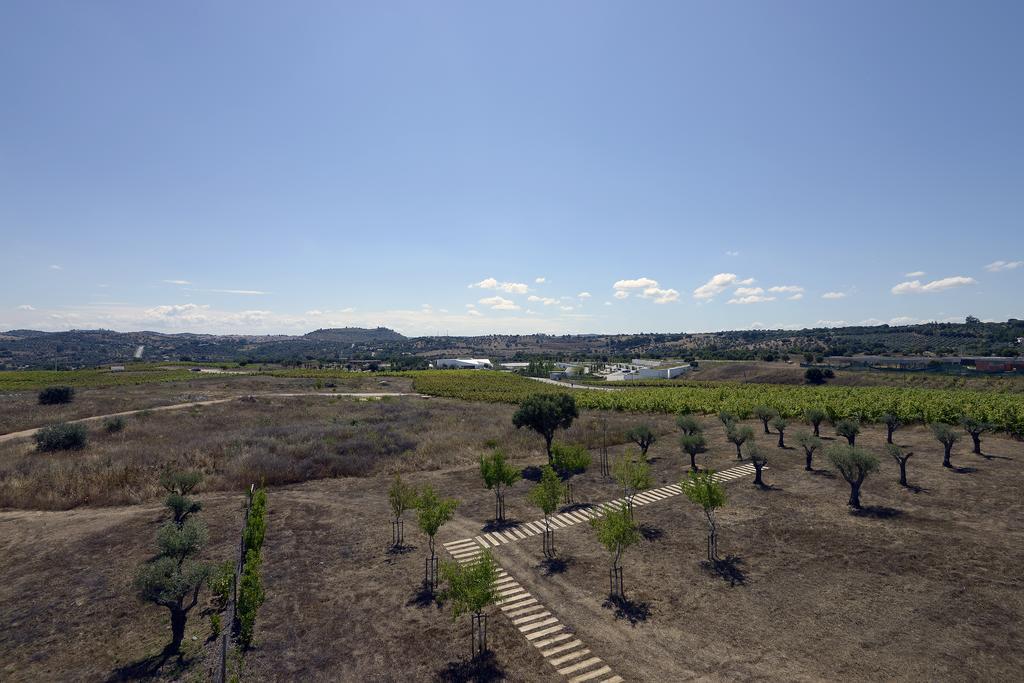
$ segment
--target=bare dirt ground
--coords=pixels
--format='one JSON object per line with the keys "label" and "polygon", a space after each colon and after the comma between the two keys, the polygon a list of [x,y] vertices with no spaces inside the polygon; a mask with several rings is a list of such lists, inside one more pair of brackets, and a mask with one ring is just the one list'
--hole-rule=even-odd
{"label": "bare dirt ground", "polygon": [[[0,392],[0,434],[24,430],[58,422],[181,403],[218,399],[250,393],[260,393],[280,391],[330,391],[333,387],[340,391],[382,391],[411,392],[411,380],[404,378],[381,377],[367,374],[339,379],[321,380],[246,375],[242,376],[209,376],[186,382],[155,382],[146,384],[76,389],[74,401],[65,405],[38,405],[38,391]],[[388,384],[382,387],[381,380]],[[336,386],[326,386],[325,382]]]}
{"label": "bare dirt ground", "polygon": [[[610,560],[585,525],[555,532],[564,568],[551,574],[541,563],[537,536],[494,550],[499,562],[627,680],[1014,680],[1024,663],[1022,584],[1022,444],[997,437],[985,440],[986,459],[959,443],[953,457],[961,472],[941,468],[941,448],[923,428],[897,431],[897,441],[913,447],[908,479],[919,491],[898,487],[896,463],[886,460],[863,488],[864,516],[851,515],[845,504],[848,490],[819,457],[815,473],[804,472],[802,453],[776,449],[774,436],[758,437],[771,460],[764,479],[775,488],[760,491],[743,479],[726,484],[729,503],[721,514],[721,551],[734,557],[732,582],[703,568],[704,522],[699,510],[678,497],[644,506],[636,512],[647,537],[625,556],[626,614],[604,606]],[[363,475],[272,485],[264,566],[267,600],[259,614],[256,648],[246,656],[245,677],[254,680],[472,680],[464,666],[469,630],[468,617],[453,623],[448,609],[418,597],[427,542],[407,518],[408,553],[389,553],[390,528],[386,491],[396,467],[414,484],[428,483],[461,501],[456,518],[441,530],[438,543],[480,533],[493,511],[493,495],[481,486],[475,459],[497,440],[525,467],[544,462],[540,437],[510,428],[511,407],[404,398],[393,405],[342,401],[330,409],[350,421],[387,420],[431,445],[422,460],[406,460],[366,447],[386,464]],[[138,603],[129,585],[136,566],[150,555],[162,512],[151,496],[143,505],[51,511],[0,511],[0,677],[8,681],[115,679],[159,651],[169,638],[166,610]],[[561,679],[497,610],[491,610],[492,679],[552,681]],[[241,519],[241,495],[207,490],[199,494],[211,532],[208,559],[230,558]],[[651,422],[665,435],[651,448],[655,484],[677,482],[685,470],[670,417],[608,414],[612,433],[631,423]],[[254,407],[251,415],[207,413],[181,428],[182,434],[229,429],[234,422],[258,422],[267,410],[288,420],[305,411],[313,416],[303,430],[332,429],[314,404],[276,405]],[[575,480],[576,499],[598,501],[621,496],[614,484],[599,477],[595,467]],[[705,420],[711,449],[704,463],[721,470],[737,462],[717,420]],[[209,628],[196,609],[189,623],[187,646],[196,660],[180,677],[203,680],[201,647]],[[514,485],[506,503],[511,517],[527,521],[541,516],[525,499],[530,481]],[[597,415],[588,413],[567,439],[600,445]],[[879,452],[885,431],[869,427],[858,441]]]}

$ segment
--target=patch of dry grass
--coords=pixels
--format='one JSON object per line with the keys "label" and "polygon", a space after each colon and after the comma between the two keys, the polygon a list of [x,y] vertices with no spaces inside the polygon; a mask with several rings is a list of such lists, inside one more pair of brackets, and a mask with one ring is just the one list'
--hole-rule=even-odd
{"label": "patch of dry grass", "polygon": [[[88,447],[81,451],[40,454],[22,442],[0,444],[0,507],[27,509],[67,509],[82,505],[121,505],[148,501],[162,494],[156,480],[164,469],[197,469],[204,473],[203,490],[240,490],[255,482],[273,486],[331,477],[364,477],[380,473],[409,472],[461,467],[475,463],[482,454],[499,444],[513,460],[535,459],[543,450],[543,439],[529,430],[516,430],[511,424],[513,406],[477,404],[451,400],[408,397],[376,399],[315,397],[263,398],[128,417],[123,431],[108,435],[99,424],[91,427]],[[623,413],[604,414],[610,443],[623,442],[623,431],[643,420],[663,433],[674,429],[671,416],[633,416]],[[598,413],[585,413],[571,429],[557,435],[559,439],[599,448],[602,436]]]}

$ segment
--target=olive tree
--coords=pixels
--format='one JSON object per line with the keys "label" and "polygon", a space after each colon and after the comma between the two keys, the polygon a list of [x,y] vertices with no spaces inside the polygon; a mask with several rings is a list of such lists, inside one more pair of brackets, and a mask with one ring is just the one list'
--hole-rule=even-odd
{"label": "olive tree", "polygon": [[408,510],[415,508],[417,501],[417,492],[413,486],[402,481],[401,476],[396,474],[395,478],[388,492],[389,503],[393,514],[393,536],[392,543],[394,548],[401,548],[404,544],[404,513]]}
{"label": "olive tree", "polygon": [[719,412],[717,416],[727,432],[731,426],[737,423],[738,419],[736,415],[730,412],[724,410]]}
{"label": "olive tree", "polygon": [[626,502],[626,507],[631,517],[633,512],[633,500],[636,494],[650,487],[650,468],[645,455],[626,452],[616,461],[613,467],[613,475],[615,479],[623,489]]}
{"label": "olive tree", "polygon": [[520,478],[520,471],[507,462],[507,458],[502,450],[496,448],[490,456],[480,456],[480,469],[485,487],[489,490],[493,490],[495,494],[495,508],[494,521],[499,522],[504,521],[505,517],[505,488],[514,485]]}
{"label": "olive tree", "polygon": [[210,572],[210,567],[194,559],[208,542],[208,531],[205,523],[197,517],[188,517],[180,526],[170,521],[161,527],[157,536],[158,557],[140,566],[135,578],[135,585],[142,600],[156,604],[169,610],[171,619],[172,639],[164,652],[169,655],[178,653],[183,639],[188,615],[198,602],[199,593]]}
{"label": "olive tree", "polygon": [[819,431],[821,423],[825,420],[827,416],[825,412],[818,408],[810,408],[805,411],[804,416],[806,420],[813,428],[813,432],[814,436],[821,436]]}
{"label": "olive tree", "polygon": [[550,464],[552,456],[551,447],[555,432],[558,428],[567,429],[571,426],[573,421],[579,415],[574,396],[562,393],[560,394],[535,394],[527,398],[516,411],[512,417],[513,424],[517,429],[525,426],[541,435],[545,440],[547,456]]}
{"label": "olive tree", "polygon": [[616,509],[607,510],[602,516],[591,520],[591,526],[596,530],[598,539],[612,555],[612,566],[609,573],[610,579],[610,596],[621,598],[624,594],[621,561],[623,552],[630,546],[638,542],[640,538],[639,530],[633,519],[630,511],[625,504]]}
{"label": "olive tree", "polygon": [[695,434],[685,434],[681,437],[680,442],[681,449],[690,456],[690,467],[693,472],[699,469],[695,461],[696,456],[707,451],[706,441],[704,436],[700,432]]}
{"label": "olive tree", "polygon": [[498,568],[489,549],[485,550],[472,560],[463,565],[456,562],[444,563],[441,569],[441,573],[448,586],[442,593],[442,598],[451,601],[453,621],[467,612],[472,615],[471,641],[471,653],[475,658],[488,650],[486,638],[486,608],[499,600],[499,591],[497,586]]}
{"label": "olive tree", "polygon": [[805,455],[805,471],[813,471],[812,465],[814,453],[822,447],[822,441],[819,437],[807,432],[802,432],[797,435],[797,443],[803,448]]}
{"label": "olive tree", "polygon": [[778,432],[778,448],[785,448],[784,434],[785,430],[788,425],[788,421],[780,416],[776,416],[771,419],[770,425]]}
{"label": "olive tree", "polygon": [[778,412],[774,409],[768,406],[762,405],[758,405],[752,411],[753,415],[762,422],[765,435],[766,434],[770,434],[769,423],[774,417],[778,416]]}
{"label": "olive tree", "polygon": [[743,457],[741,448],[744,443],[753,439],[754,435],[753,429],[749,426],[733,424],[727,429],[726,439],[736,446],[738,460],[742,460]]}
{"label": "olive tree", "polygon": [[182,525],[189,515],[201,510],[201,503],[188,496],[201,480],[202,476],[199,471],[168,471],[160,476],[160,484],[168,493],[164,504],[172,513],[174,522],[178,525]]}
{"label": "olive tree", "polygon": [[886,444],[886,453],[897,462],[900,469],[900,475],[899,484],[905,487],[909,487],[906,477],[906,466],[909,459],[913,454],[913,452],[905,451],[897,445],[891,444]]}
{"label": "olive tree", "polygon": [[437,587],[437,561],[435,545],[435,538],[438,531],[444,524],[451,520],[458,503],[455,499],[439,497],[431,486],[427,484],[419,495],[416,502],[418,526],[427,535],[430,555],[425,562],[425,585],[432,591]]}
{"label": "olive tree", "polygon": [[837,435],[846,438],[850,446],[855,446],[856,437],[860,432],[860,425],[859,420],[852,418],[846,418],[837,421],[835,427]]}
{"label": "olive tree", "polygon": [[549,464],[542,467],[540,480],[528,493],[529,500],[535,505],[540,508],[544,516],[543,550],[545,557],[554,557],[553,532],[550,522],[550,515],[557,510],[563,491],[563,485],[558,475]]}
{"label": "olive tree", "polygon": [[752,440],[745,443],[742,450],[745,457],[749,459],[754,466],[755,470],[755,474],[754,485],[763,488],[767,488],[762,479],[762,470],[768,461],[767,456],[762,453],[758,445],[755,441]]}
{"label": "olive tree", "polygon": [[893,413],[887,413],[882,416],[881,421],[885,424],[887,432],[887,444],[893,444],[893,434],[902,424],[901,420]]}
{"label": "olive tree", "polygon": [[959,434],[951,425],[944,423],[932,423],[931,430],[934,436],[944,447],[944,452],[943,467],[953,468],[950,460],[952,448],[959,439]]}
{"label": "olive tree", "polygon": [[876,456],[864,449],[850,445],[834,444],[827,449],[826,453],[830,462],[838,469],[851,488],[850,498],[848,504],[855,509],[861,509],[860,496],[860,489],[866,477],[879,469],[879,462]]}
{"label": "olive tree", "polygon": [[696,416],[688,413],[682,413],[676,419],[676,424],[685,435],[693,435],[701,433],[703,430]]}
{"label": "olive tree", "polygon": [[647,424],[640,424],[628,430],[625,434],[627,438],[637,444],[640,449],[643,456],[646,456],[649,448],[657,439],[656,435]]}
{"label": "olive tree", "polygon": [[992,425],[974,418],[965,416],[961,418],[960,423],[966,432],[971,436],[973,444],[973,453],[982,455],[981,444],[981,434],[992,429]]}
{"label": "olive tree", "polygon": [[708,561],[713,562],[717,560],[717,535],[716,510],[724,506],[726,501],[724,488],[714,478],[714,470],[706,470],[702,472],[690,472],[687,478],[680,482],[684,495],[693,503],[701,507],[705,515],[708,526],[707,545],[707,555]]}

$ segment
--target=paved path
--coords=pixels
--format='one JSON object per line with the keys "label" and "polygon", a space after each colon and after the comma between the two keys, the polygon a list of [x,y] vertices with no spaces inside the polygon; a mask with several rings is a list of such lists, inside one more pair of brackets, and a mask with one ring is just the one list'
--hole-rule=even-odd
{"label": "paved path", "polygon": [[[596,655],[543,604],[499,566],[498,571],[499,608],[520,632],[560,674],[566,677],[569,683],[621,683],[624,679],[613,672],[610,665]],[[443,543],[445,550],[461,564],[472,562],[487,548],[508,544],[544,532],[543,520],[514,525],[505,531],[485,533],[475,537]],[[621,498],[591,507],[555,515],[550,518],[553,528],[563,528],[579,524],[599,516],[607,509],[618,509],[626,500]],[[679,483],[638,493],[634,498],[635,507],[681,495],[682,490]],[[713,478],[720,483],[754,474],[755,467],[748,463],[714,473]]]}
{"label": "paved path", "polygon": [[613,392],[621,389],[618,387],[614,387],[596,386],[588,384],[579,384],[555,380],[549,378],[535,377],[529,377],[529,379],[544,383],[571,389],[582,389],[598,391],[611,391]]}
{"label": "paved path", "polygon": [[[544,519],[516,524],[502,531],[484,533],[472,539],[485,548],[499,546],[542,533],[544,529]],[[601,516],[605,511],[617,509],[626,502],[625,498],[620,498],[611,501],[550,516],[550,520],[553,530],[582,523]],[[682,488],[678,483],[650,490],[636,494],[633,500],[634,506],[640,506],[682,494]],[[755,475],[755,467],[748,463],[717,472],[713,476],[714,480],[721,483],[745,476]]]}
{"label": "paved path", "polygon": [[[393,392],[333,392],[307,392],[305,393],[271,393],[239,395],[225,398],[159,406],[75,419],[66,421],[70,423],[83,423],[116,417],[130,416],[140,413],[176,410],[201,406],[218,404],[242,399],[257,398],[282,398],[310,396],[374,398],[412,396],[424,396],[420,394]],[[42,427],[40,427],[0,435],[0,443],[34,436]]]}
{"label": "paved path", "polygon": [[[560,674],[568,678],[569,683],[582,683],[589,680],[598,683],[620,683],[625,679],[613,673],[611,667],[598,657],[570,630],[540,602],[499,566],[497,584],[499,595],[498,606],[516,628]],[[444,543],[445,549],[461,564],[472,562],[483,552],[483,547],[473,539]]]}

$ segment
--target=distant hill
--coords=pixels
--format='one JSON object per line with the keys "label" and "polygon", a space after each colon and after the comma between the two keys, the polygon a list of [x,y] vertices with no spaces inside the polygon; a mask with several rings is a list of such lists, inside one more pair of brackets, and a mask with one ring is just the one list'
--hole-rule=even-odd
{"label": "distant hill", "polygon": [[380,341],[400,341],[408,338],[395,331],[382,327],[372,329],[347,327],[345,328],[337,328],[319,329],[303,335],[303,338],[318,341],[346,343],[358,343]]}
{"label": "distant hill", "polygon": [[592,358],[605,360],[641,357],[724,359],[743,360],[791,355],[913,354],[1018,356],[1024,349],[1018,339],[1024,338],[1024,321],[1013,318],[1004,323],[983,323],[974,319],[963,323],[934,323],[895,327],[886,325],[794,330],[747,330],[706,333],[644,333],[613,335],[489,335],[466,337],[407,337],[387,328],[325,328],[302,335],[245,335],[167,334],[147,331],[122,333],[105,330],[76,330],[64,332],[13,330],[0,334],[0,369],[84,367],[131,361],[139,347],[143,347],[142,361],[274,362],[293,363],[309,361],[339,362],[362,359],[401,361],[402,367],[412,367],[431,358],[457,356],[484,357],[507,360]]}

